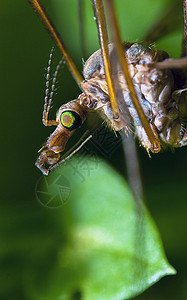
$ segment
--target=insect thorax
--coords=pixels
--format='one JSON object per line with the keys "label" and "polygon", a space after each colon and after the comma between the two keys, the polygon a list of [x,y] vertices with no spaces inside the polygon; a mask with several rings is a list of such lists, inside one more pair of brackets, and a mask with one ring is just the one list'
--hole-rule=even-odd
{"label": "insect thorax", "polygon": [[[159,50],[154,46],[147,46],[137,43],[124,43],[124,49],[128,61],[130,74],[140,103],[151,126],[155,127],[162,141],[175,147],[179,147],[185,145],[186,141],[183,140],[184,130],[183,120],[186,109],[186,103],[180,93],[176,93],[176,87],[172,71],[168,69],[156,69],[153,64],[158,61],[161,61],[168,57],[167,53]],[[150,149],[151,146],[131,99],[129,91],[123,74],[118,64],[112,61],[113,44],[108,44],[109,52],[112,68],[113,77],[117,84],[116,95],[121,90],[126,105],[119,107],[121,114],[120,119],[114,120],[109,99],[108,88],[105,76],[104,68],[101,54],[101,50],[96,51],[86,62],[84,68],[84,74],[85,80],[82,84],[83,93],[82,104],[86,105],[89,109],[97,110],[107,118],[109,124],[117,131],[119,131],[126,126],[127,122],[124,122],[124,113],[127,118],[129,113],[131,121],[134,125],[134,130],[144,148]],[[124,107],[128,108],[128,112],[126,112]]]}

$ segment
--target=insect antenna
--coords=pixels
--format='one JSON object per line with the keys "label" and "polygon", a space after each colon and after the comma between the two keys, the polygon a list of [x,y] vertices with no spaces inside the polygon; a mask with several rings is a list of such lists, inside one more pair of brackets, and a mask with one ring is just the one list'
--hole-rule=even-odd
{"label": "insect antenna", "polygon": [[48,62],[47,72],[46,79],[46,85],[45,94],[44,103],[43,116],[42,120],[45,126],[46,120],[46,115],[48,104],[49,89],[50,75],[51,66],[53,51],[54,51],[54,47],[52,47],[51,50]]}
{"label": "insect antenna", "polygon": [[[51,93],[50,90],[50,86],[49,88],[50,80],[50,75],[51,69],[52,57],[54,49],[54,46],[51,50],[49,59],[48,64],[46,79],[46,86],[44,102],[43,119],[42,119],[45,126],[48,126],[49,124],[48,120],[48,116],[52,101],[55,89],[55,86],[57,78],[58,73],[61,65],[63,61],[63,58],[60,60],[55,70],[53,77],[53,79],[51,87]],[[53,125],[52,123],[51,125]]]}
{"label": "insect antenna", "polygon": [[61,65],[63,61],[63,57],[59,62],[56,68],[53,79],[51,89],[50,95],[47,108],[47,115],[48,115],[52,101],[53,95],[55,90],[55,86],[57,78],[58,73]]}

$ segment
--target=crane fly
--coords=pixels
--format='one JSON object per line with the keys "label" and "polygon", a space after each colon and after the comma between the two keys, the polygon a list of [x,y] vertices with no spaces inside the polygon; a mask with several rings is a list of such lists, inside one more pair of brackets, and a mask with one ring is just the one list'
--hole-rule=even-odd
{"label": "crane fly", "polygon": [[[109,43],[102,1],[98,0],[92,0],[93,7],[97,26],[100,45],[100,49],[93,53],[85,63],[83,71],[84,79],[80,74],[66,49],[63,41],[38,0],[29,0],[55,42],[67,64],[75,80],[83,92],[75,99],[63,105],[58,109],[55,120],[48,119],[57,76],[62,60],[58,65],[55,72],[50,93],[49,87],[52,53],[50,55],[48,66],[44,107],[42,121],[45,126],[57,126],[42,148],[41,152],[35,164],[45,176],[79,150],[91,137],[87,139],[69,155],[61,160],[61,155],[65,149],[67,142],[75,131],[88,117],[89,112],[96,111],[104,118],[113,131],[129,135],[133,132],[138,139],[140,144],[150,153],[157,153],[166,146],[179,147],[187,145],[187,133],[185,120],[187,116],[187,108],[185,80],[176,83],[174,71],[176,67],[185,68],[187,64],[186,56],[187,50],[186,34],[184,32],[183,51],[183,59],[169,59],[168,54],[160,50],[152,43],[122,42],[114,7],[112,1],[105,1],[112,39]],[[133,177],[131,169],[134,165],[127,160],[130,175],[129,176],[133,193],[136,199],[142,198],[141,187],[134,189]],[[133,155],[132,148],[126,151]],[[135,173],[138,173],[137,166],[135,166]],[[186,17],[186,0],[184,4]]]}
{"label": "crane fly", "polygon": [[[111,26],[111,32],[113,43],[108,44],[108,39],[102,1],[92,1],[97,25],[99,38],[101,49],[95,52],[85,63],[83,72],[84,80],[81,76],[67,51],[63,41],[51,22],[40,2],[31,0],[30,2],[33,6],[59,48],[76,81],[82,90],[82,94],[79,95],[77,99],[71,101],[61,106],[58,111],[56,116],[56,120],[48,120],[48,116],[52,99],[53,89],[49,97],[49,77],[51,57],[49,61],[47,84],[44,108],[42,121],[45,126],[56,126],[56,128],[47,141],[35,165],[41,170],[44,175],[48,175],[51,170],[58,166],[61,155],[65,148],[67,142],[74,132],[86,119],[89,111],[98,111],[107,122],[112,129],[119,132],[133,130],[139,140],[141,145],[146,148],[147,152],[151,152],[156,153],[160,151],[162,145],[167,144],[173,147],[181,147],[187,145],[187,134],[185,120],[187,115],[186,92],[185,87],[177,87],[172,73],[171,68],[178,66],[178,61],[174,60],[169,60],[166,52],[156,49],[155,45],[135,43],[122,43],[112,1],[106,1],[107,7],[107,12]],[[186,65],[186,57],[180,60],[184,68]],[[55,71],[57,75],[60,64]],[[55,83],[56,77],[55,75],[53,87]]]}

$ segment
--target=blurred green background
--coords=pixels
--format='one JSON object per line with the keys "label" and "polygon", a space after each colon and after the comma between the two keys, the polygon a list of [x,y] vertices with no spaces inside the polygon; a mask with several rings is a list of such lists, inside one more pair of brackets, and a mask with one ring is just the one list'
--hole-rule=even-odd
{"label": "blurred green background", "polygon": [[[36,199],[35,190],[36,184],[41,177],[40,171],[33,165],[37,157],[37,152],[52,130],[43,126],[41,122],[45,84],[45,75],[50,50],[53,43],[27,1],[16,0],[1,1],[0,21],[1,53],[0,57],[1,75],[1,162],[0,233],[0,299],[36,299],[32,294],[32,286],[28,286],[29,279],[37,274],[38,278],[42,277],[49,266],[53,266],[54,260],[58,247],[63,241],[65,235],[61,220],[62,216],[62,209],[48,209],[40,204]],[[177,271],[177,275],[163,279],[136,299],[187,299],[187,265],[186,254],[187,250],[186,235],[187,223],[186,219],[187,205],[186,189],[187,179],[186,172],[187,168],[186,149],[169,150],[149,158],[144,150],[139,148],[138,150],[145,195],[148,207],[159,229],[168,259]],[[148,30],[158,19],[161,14],[174,2],[178,3],[178,9],[174,21],[174,30],[157,43],[172,55],[176,57],[180,55],[182,35],[182,1],[160,0],[134,1],[117,1],[118,13],[124,40],[135,41],[142,40]],[[80,41],[77,0],[43,0],[43,4],[46,8],[55,24],[63,36],[69,50],[80,70],[82,70],[82,55]],[[57,87],[57,96],[55,96],[53,114],[61,104],[76,98],[80,91],[64,65]],[[86,58],[98,48],[97,35],[89,1],[86,1],[85,12]],[[122,174],[126,173],[123,166],[124,161],[122,148],[120,146],[107,161]],[[58,62],[59,55],[57,50],[53,61]],[[87,126],[92,127],[90,122]]]}

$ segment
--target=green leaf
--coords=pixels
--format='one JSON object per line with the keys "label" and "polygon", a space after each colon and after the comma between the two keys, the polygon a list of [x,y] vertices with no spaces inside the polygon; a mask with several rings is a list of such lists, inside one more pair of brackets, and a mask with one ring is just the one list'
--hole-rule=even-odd
{"label": "green leaf", "polygon": [[161,278],[166,275],[175,274],[175,270],[168,263],[164,253],[160,237],[156,227],[148,212],[144,207],[140,212],[135,209],[134,201],[130,191],[124,179],[115,171],[104,162],[83,157],[78,159],[70,160],[66,165],[59,168],[48,177],[46,185],[46,178],[43,188],[47,189],[48,196],[45,203],[50,207],[56,204],[58,199],[62,205],[63,218],[62,223],[66,220],[66,224],[68,229],[68,238],[59,251],[58,263],[53,271],[49,270],[48,274],[45,277],[45,291],[46,295],[45,299],[50,299],[52,295],[60,298],[57,299],[69,299],[75,292],[79,291],[82,295],[82,299],[128,299],[142,292]]}

